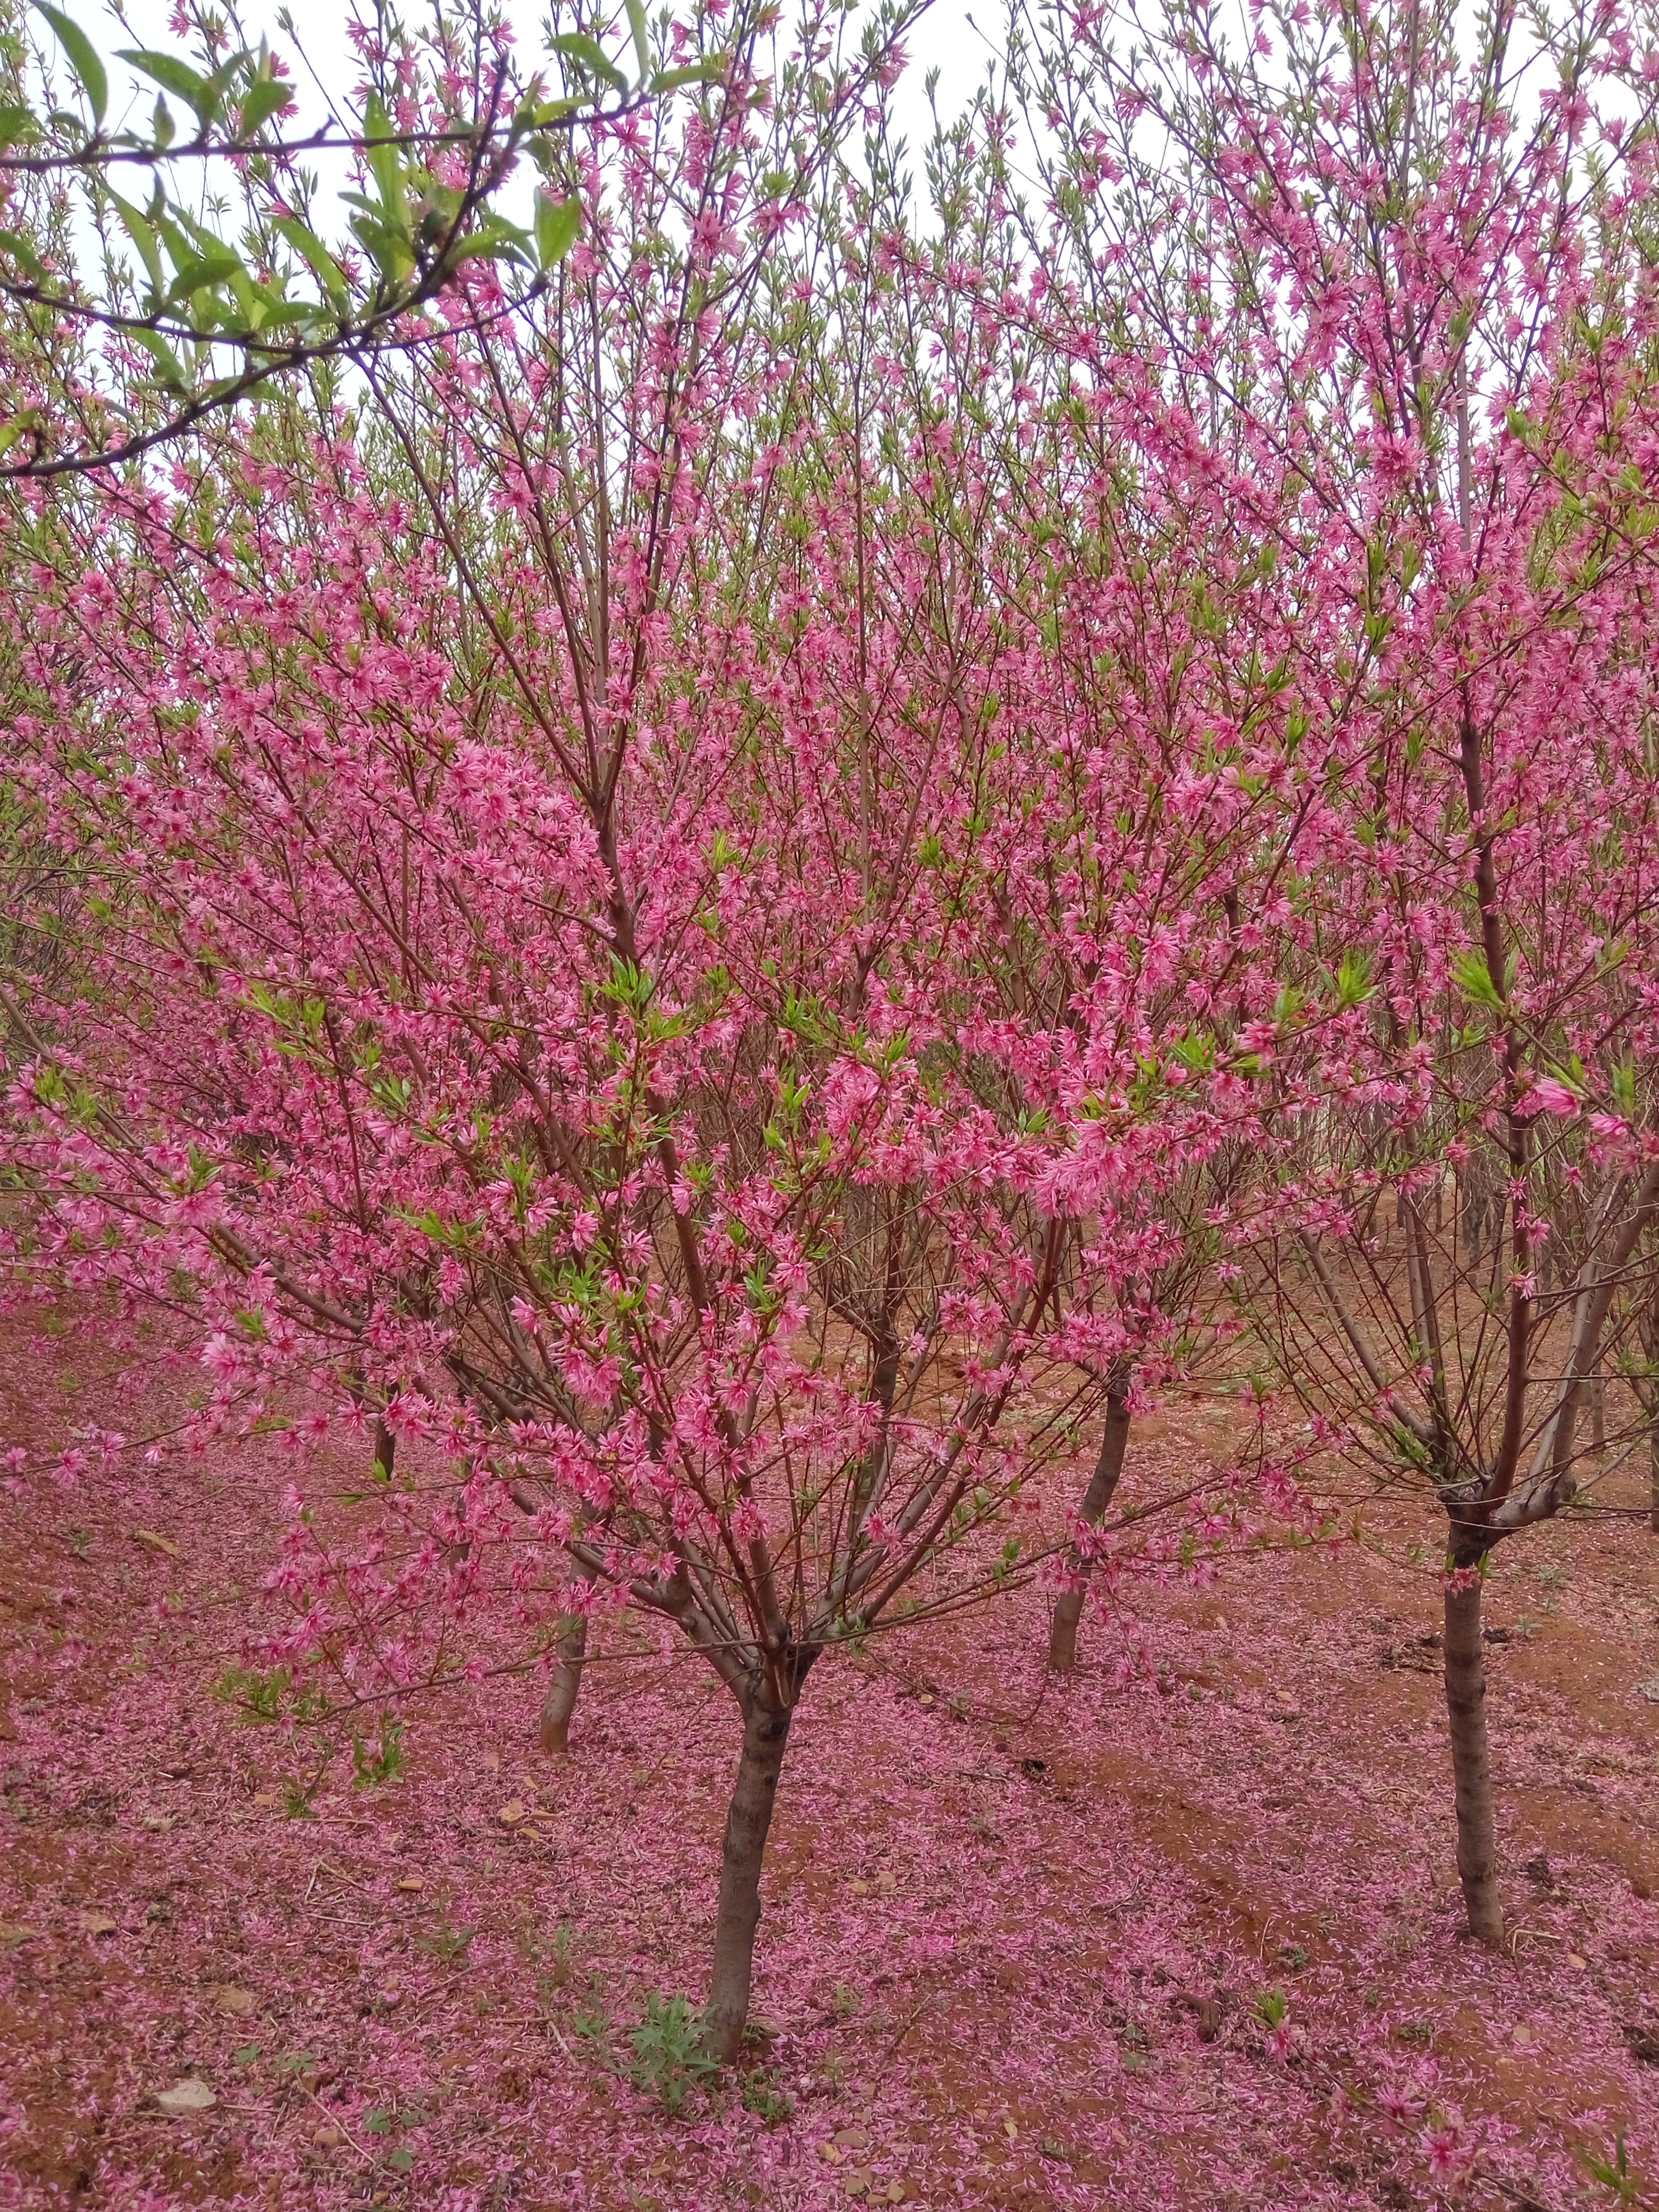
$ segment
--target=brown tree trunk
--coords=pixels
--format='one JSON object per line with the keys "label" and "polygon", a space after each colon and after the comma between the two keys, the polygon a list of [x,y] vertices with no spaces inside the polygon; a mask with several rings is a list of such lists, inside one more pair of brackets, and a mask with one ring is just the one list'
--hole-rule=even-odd
{"label": "brown tree trunk", "polygon": [[562,1758],[569,1756],[568,1729],[578,1696],[587,1638],[588,1623],[586,1614],[566,1615],[558,1640],[559,1663],[553,1673],[539,1717],[540,1747],[546,1755]]}
{"label": "brown tree trunk", "polygon": [[791,1710],[781,1710],[757,1696],[745,1705],[743,1745],[726,1829],[715,1940],[708,2000],[703,2022],[705,2039],[713,2055],[726,2064],[737,2058],[748,2019],[755,1940],[761,1913],[759,1887],[763,1857],[792,1718]]}
{"label": "brown tree trunk", "polygon": [[1504,1941],[1504,1920],[1498,1885],[1494,1808],[1485,1712],[1485,1682],[1481,1635],[1481,1583],[1477,1580],[1468,1589],[1448,1589],[1444,1600],[1444,1676],[1455,1782],[1457,1837],[1457,1863],[1471,1935],[1495,1948]]}
{"label": "brown tree trunk", "polygon": [[376,1424],[374,1440],[374,1464],[382,1471],[386,1480],[390,1480],[394,1472],[396,1445],[395,1435],[390,1431],[383,1419],[379,1419]]}
{"label": "brown tree trunk", "polygon": [[[1097,1526],[1111,1503],[1124,1463],[1130,1424],[1126,1396],[1115,1393],[1109,1395],[1105,1425],[1097,1465],[1081,1508],[1081,1518],[1091,1527]],[[1072,1671],[1076,1666],[1078,1632],[1092,1563],[1073,1553],[1070,1565],[1077,1585],[1061,1592],[1056,1600],[1052,1618],[1048,1665],[1057,1671]]]}
{"label": "brown tree trunk", "polygon": [[1590,1401],[1592,1450],[1598,1458],[1604,1456],[1606,1449],[1606,1380],[1604,1370],[1598,1364],[1590,1377],[1589,1389]]}
{"label": "brown tree trunk", "polygon": [[1646,1424],[1650,1441],[1650,1532],[1659,1535],[1659,1291],[1646,1300],[1640,1318],[1641,1342],[1648,1372],[1637,1387],[1637,1397]]}

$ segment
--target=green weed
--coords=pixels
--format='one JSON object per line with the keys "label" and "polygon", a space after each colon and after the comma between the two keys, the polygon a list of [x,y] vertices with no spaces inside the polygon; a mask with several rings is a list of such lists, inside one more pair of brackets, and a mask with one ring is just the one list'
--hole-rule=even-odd
{"label": "green weed", "polygon": [[656,2097],[670,2117],[678,2115],[690,2090],[718,2075],[719,2063],[709,2056],[703,2043],[701,2017],[682,1995],[665,2000],[653,1991],[647,1996],[646,2018],[630,2032],[634,2057],[630,2075],[636,2087]]}

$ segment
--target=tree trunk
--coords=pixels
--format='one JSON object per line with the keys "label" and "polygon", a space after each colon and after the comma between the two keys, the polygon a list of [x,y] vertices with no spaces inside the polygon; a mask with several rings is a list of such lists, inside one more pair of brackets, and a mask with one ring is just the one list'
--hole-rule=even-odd
{"label": "tree trunk", "polygon": [[717,1924],[709,1995],[703,2021],[705,2039],[713,2055],[726,2064],[737,2059],[748,2018],[755,1940],[761,1913],[759,1887],[763,1857],[793,1714],[757,1697],[746,1705],[742,1750],[726,1827]]}
{"label": "tree trunk", "polygon": [[1458,1869],[1471,1935],[1494,1948],[1503,1942],[1504,1922],[1498,1886],[1494,1808],[1485,1711],[1485,1684],[1481,1637],[1481,1585],[1479,1579],[1468,1589],[1448,1589],[1444,1600],[1444,1675],[1455,1791]]}
{"label": "tree trunk", "polygon": [[1650,1500],[1650,1525],[1651,1532],[1659,1535],[1659,1289],[1644,1303],[1640,1319],[1640,1339],[1647,1371],[1636,1386],[1636,1395],[1649,1434]]}
{"label": "tree trunk", "polygon": [[586,1614],[566,1615],[558,1640],[560,1661],[552,1675],[539,1717],[539,1738],[542,1752],[550,1756],[569,1757],[568,1729],[578,1696],[587,1638],[588,1622]]}
{"label": "tree trunk", "polygon": [[1590,1403],[1592,1451],[1599,1458],[1604,1456],[1606,1449],[1606,1379],[1604,1370],[1598,1363],[1589,1379],[1589,1391]]}
{"label": "tree trunk", "polygon": [[[1097,1465],[1082,1505],[1081,1516],[1086,1525],[1097,1526],[1111,1503],[1123,1466],[1130,1425],[1126,1396],[1116,1393],[1109,1395],[1105,1426]],[[1076,1667],[1078,1632],[1092,1562],[1083,1559],[1074,1550],[1070,1565],[1077,1585],[1061,1592],[1056,1600],[1052,1618],[1048,1665],[1056,1671],[1071,1671]]]}
{"label": "tree trunk", "polygon": [[396,1443],[395,1435],[389,1429],[382,1418],[376,1422],[374,1442],[374,1463],[383,1473],[388,1482],[394,1473]]}

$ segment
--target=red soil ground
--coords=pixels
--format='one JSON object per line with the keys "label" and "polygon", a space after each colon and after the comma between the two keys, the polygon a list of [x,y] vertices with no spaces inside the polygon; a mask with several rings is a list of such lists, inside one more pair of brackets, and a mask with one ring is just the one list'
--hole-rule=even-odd
{"label": "red soil ground", "polygon": [[[1238,1558],[1209,1589],[1139,1583],[1085,1621],[1082,1673],[1059,1685],[1040,1666],[1044,1601],[1036,1591],[826,1662],[812,1679],[791,1749],[764,1888],[753,2070],[665,2112],[629,2073],[647,1994],[700,1989],[735,1726],[726,1692],[623,1620],[605,1631],[563,1768],[534,1753],[535,1680],[507,1675],[410,1705],[400,1778],[362,1790],[337,1759],[305,1818],[284,1808],[304,1748],[239,1717],[210,1688],[260,1614],[280,1476],[229,1450],[133,1484],[112,1474],[0,1504],[0,2206],[357,2206],[618,2212],[902,2203],[934,2207],[1566,2207],[1659,2203],[1659,1542],[1638,1522],[1547,1529],[1498,1557],[1490,1583],[1491,1692],[1511,1951],[1496,1959],[1460,1941],[1431,1567],[1405,1556],[1437,1532],[1400,1508],[1373,1520],[1379,1553],[1357,1546]],[[88,1415],[136,1428],[95,1330],[81,1324],[44,1346],[15,1327],[4,1339],[3,1442],[43,1443]],[[1135,1437],[1127,1485],[1182,1472],[1225,1414],[1177,1405]],[[169,2117],[155,2096],[189,2079],[207,2085],[211,2108]]]}

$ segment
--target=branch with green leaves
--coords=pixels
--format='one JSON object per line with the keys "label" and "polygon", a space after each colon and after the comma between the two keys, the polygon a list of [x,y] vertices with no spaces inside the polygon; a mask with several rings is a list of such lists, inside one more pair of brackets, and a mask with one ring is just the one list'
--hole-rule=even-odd
{"label": "branch with green leaves", "polygon": [[[634,63],[631,79],[587,28],[562,32],[547,42],[560,88],[517,76],[506,47],[480,40],[470,98],[398,99],[395,118],[381,89],[368,89],[355,110],[301,135],[283,135],[295,95],[266,45],[222,53],[204,40],[203,68],[179,53],[125,48],[112,57],[158,92],[146,130],[111,129],[108,65],[86,32],[61,9],[34,0],[76,88],[75,108],[56,106],[43,57],[38,87],[21,66],[0,89],[0,298],[12,309],[14,351],[49,330],[102,345],[106,381],[82,379],[67,409],[15,377],[0,421],[0,478],[50,477],[126,463],[234,404],[278,373],[426,341],[442,327],[421,313],[479,263],[496,264],[501,280],[491,312],[509,313],[545,287],[580,234],[580,202],[552,188],[555,142],[579,127],[612,122],[682,87],[718,82],[726,58],[708,54],[670,66],[667,38],[653,40],[641,0],[624,0]],[[104,251],[104,282],[89,286],[36,216],[41,194],[78,186]],[[340,192],[350,237],[328,242],[315,220],[316,179],[301,162],[323,154],[349,161],[356,188]],[[526,158],[542,173],[527,224],[512,222],[497,204],[502,186]],[[240,195],[235,213],[207,188],[223,175]],[[171,99],[193,118],[181,133]]]}

